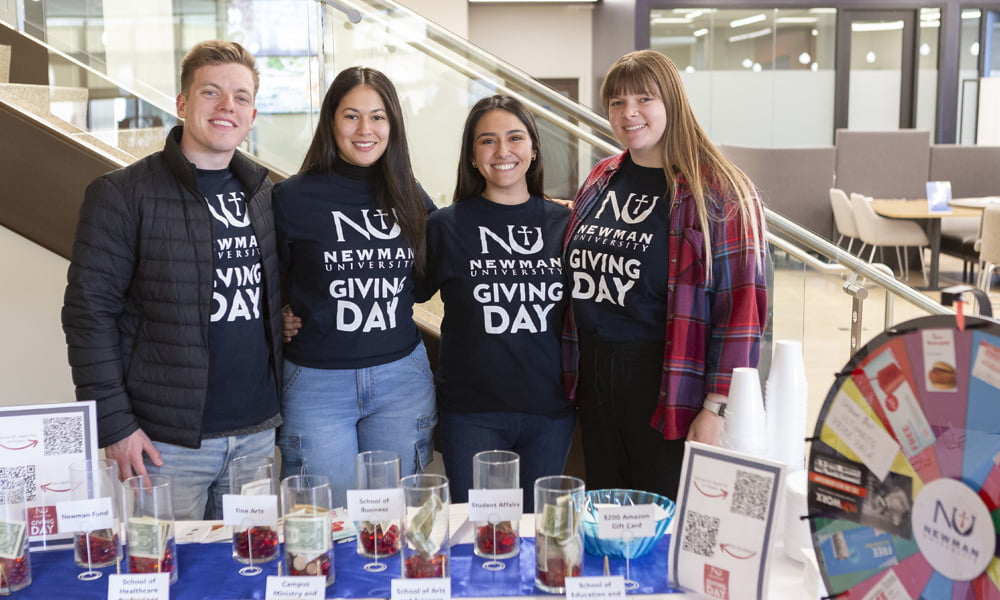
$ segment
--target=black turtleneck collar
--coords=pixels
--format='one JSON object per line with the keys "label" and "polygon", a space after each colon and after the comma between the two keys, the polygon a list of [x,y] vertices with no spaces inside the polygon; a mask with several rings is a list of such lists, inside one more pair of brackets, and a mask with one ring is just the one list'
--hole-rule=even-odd
{"label": "black turtleneck collar", "polygon": [[370,166],[358,166],[349,163],[339,156],[335,158],[334,169],[335,172],[350,179],[365,181],[369,181],[375,177],[375,169]]}

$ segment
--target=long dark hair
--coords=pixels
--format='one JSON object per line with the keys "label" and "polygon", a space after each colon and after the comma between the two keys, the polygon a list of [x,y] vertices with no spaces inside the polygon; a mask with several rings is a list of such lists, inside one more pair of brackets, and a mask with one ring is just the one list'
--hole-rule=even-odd
{"label": "long dark hair", "polygon": [[299,172],[301,174],[326,174],[333,171],[338,154],[334,131],[335,114],[344,96],[358,86],[367,85],[378,93],[385,107],[391,130],[385,152],[371,167],[377,171],[374,178],[377,203],[381,209],[393,212],[404,236],[410,244],[415,256],[414,269],[419,274],[423,273],[425,262],[425,227],[427,210],[412,171],[402,111],[394,85],[382,72],[371,68],[355,66],[341,71],[331,84],[324,98],[316,130]]}
{"label": "long dark hair", "polygon": [[530,136],[535,156],[526,173],[528,191],[532,195],[544,198],[542,147],[537,126],[533,116],[521,102],[509,96],[495,95],[480,99],[472,108],[465,123],[462,139],[456,186],[452,202],[458,202],[464,199],[482,194],[486,187],[486,181],[478,169],[472,166],[474,161],[473,149],[475,130],[479,120],[488,112],[494,110],[503,110],[512,114],[520,120]]}

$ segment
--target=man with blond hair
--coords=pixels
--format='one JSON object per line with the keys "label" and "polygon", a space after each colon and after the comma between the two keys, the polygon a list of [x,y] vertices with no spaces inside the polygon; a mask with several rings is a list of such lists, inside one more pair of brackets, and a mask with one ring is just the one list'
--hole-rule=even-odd
{"label": "man with blond hair", "polygon": [[237,43],[216,40],[199,43],[188,52],[181,65],[181,91],[176,100],[177,115],[185,121],[169,133],[164,149],[127,167],[99,177],[86,190],[73,249],[62,316],[77,399],[97,401],[99,445],[118,463],[121,478],[157,472],[171,476],[176,519],[221,518],[221,496],[228,491],[228,463],[239,455],[274,455],[274,429],[280,424],[279,391],[281,357],[280,298],[276,247],[268,172],[235,149],[248,137],[256,115],[254,100],[260,83],[253,56]]}

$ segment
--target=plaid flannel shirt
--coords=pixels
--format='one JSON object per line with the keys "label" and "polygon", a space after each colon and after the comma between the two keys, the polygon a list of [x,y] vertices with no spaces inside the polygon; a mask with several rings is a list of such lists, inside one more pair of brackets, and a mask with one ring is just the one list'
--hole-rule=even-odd
{"label": "plaid flannel shirt", "polygon": [[[728,394],[733,368],[757,366],[761,336],[766,322],[767,294],[765,281],[763,232],[760,248],[755,249],[751,237],[738,216],[735,204],[726,201],[713,186],[709,191],[709,224],[713,258],[712,279],[707,282],[703,239],[691,190],[683,176],[677,175],[675,182],[669,222],[667,300],[663,367],[658,406],[649,424],[662,433],[665,439],[683,439],[709,393]],[[622,154],[601,161],[594,168],[575,198],[573,212],[564,239],[564,254],[571,238],[602,196],[626,156]],[[570,399],[575,401],[579,358],[577,329],[571,303],[568,304],[564,324],[562,358],[564,384]]]}

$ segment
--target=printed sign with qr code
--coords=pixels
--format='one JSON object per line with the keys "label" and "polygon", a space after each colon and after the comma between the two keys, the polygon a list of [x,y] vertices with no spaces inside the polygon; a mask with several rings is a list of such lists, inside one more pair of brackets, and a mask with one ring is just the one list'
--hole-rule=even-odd
{"label": "printed sign with qr code", "polygon": [[56,520],[55,506],[60,502],[70,500],[72,491],[69,481],[69,465],[88,459],[98,458],[95,402],[91,401],[66,403],[0,407],[0,480],[13,480],[23,482],[28,512],[27,533],[32,546],[47,549],[67,548],[72,544],[73,532],[59,532]]}

